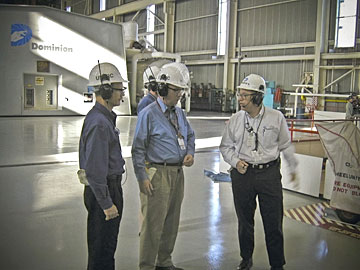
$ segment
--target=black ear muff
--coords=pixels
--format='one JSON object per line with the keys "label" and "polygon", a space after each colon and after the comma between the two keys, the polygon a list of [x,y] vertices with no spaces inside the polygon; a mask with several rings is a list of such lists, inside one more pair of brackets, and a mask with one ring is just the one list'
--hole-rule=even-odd
{"label": "black ear muff", "polygon": [[148,85],[148,89],[156,92],[158,91],[158,83],[154,81],[150,82]]}
{"label": "black ear muff", "polygon": [[99,88],[99,92],[101,96],[104,100],[107,100],[111,98],[113,93],[113,90],[110,84],[103,84],[103,81],[110,81],[110,76],[107,74],[101,74],[101,72],[100,63],[98,59],[98,63],[100,79],[101,84]]}
{"label": "black ear muff", "polygon": [[151,75],[148,79],[149,79],[149,82],[146,88],[149,90],[157,92],[158,90],[158,84],[155,80],[154,76]]}
{"label": "black ear muff", "polygon": [[261,102],[262,104],[263,98],[263,94],[260,92],[255,92],[257,93],[252,96],[252,101],[256,106],[260,106]]}
{"label": "black ear muff", "polygon": [[[253,95],[252,100],[252,101],[255,105],[260,106],[263,100],[264,94],[260,92],[257,92]],[[265,86],[261,85],[259,86],[259,90],[264,91],[264,87]]]}
{"label": "black ear muff", "polygon": [[113,91],[112,87],[108,84],[102,84],[101,86],[100,84],[99,91],[101,96],[104,100],[108,100],[109,99],[112,97]]}
{"label": "black ear muff", "polygon": [[161,84],[158,84],[158,91],[160,96],[164,97],[168,95],[168,88],[167,84],[163,83],[159,83]]}
{"label": "black ear muff", "polygon": [[[168,95],[168,88],[167,84],[162,82],[158,84],[158,91],[160,96],[164,97]],[[167,79],[167,78],[166,74],[162,74],[160,78],[161,81],[166,81]]]}

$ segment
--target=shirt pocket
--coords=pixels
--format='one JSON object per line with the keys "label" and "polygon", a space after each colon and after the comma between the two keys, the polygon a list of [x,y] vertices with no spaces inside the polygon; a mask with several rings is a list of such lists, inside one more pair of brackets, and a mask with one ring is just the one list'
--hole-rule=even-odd
{"label": "shirt pocket", "polygon": [[275,126],[264,126],[262,130],[263,136],[263,147],[270,147],[275,146],[278,144],[278,140],[279,128]]}

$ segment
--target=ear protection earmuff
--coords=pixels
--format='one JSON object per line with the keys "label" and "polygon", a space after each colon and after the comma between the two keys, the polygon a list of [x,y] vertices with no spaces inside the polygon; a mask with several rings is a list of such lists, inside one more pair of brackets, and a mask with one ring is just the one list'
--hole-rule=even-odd
{"label": "ear protection earmuff", "polygon": [[103,84],[103,80],[110,81],[110,78],[108,74],[101,74],[101,72],[100,63],[98,59],[98,64],[100,79],[101,84],[99,87],[99,92],[101,96],[104,100],[107,100],[111,98],[113,93],[113,90],[110,84]]}
{"label": "ear protection earmuff", "polygon": [[146,88],[149,90],[151,90],[157,92],[158,90],[158,83],[156,82],[154,77],[152,76],[149,77],[149,82]]}
{"label": "ear protection earmuff", "polygon": [[[168,95],[168,85],[165,83],[163,82],[158,84],[158,91],[160,96],[164,97]],[[166,74],[162,74],[160,78],[161,81],[166,81],[167,79],[167,78]]]}
{"label": "ear protection earmuff", "polygon": [[99,90],[101,97],[105,100],[107,100],[111,98],[113,93],[113,91],[112,87],[108,84],[102,84],[104,85],[100,85]]}
{"label": "ear protection earmuff", "polygon": [[[113,93],[113,90],[110,84],[103,84],[102,82],[105,80],[110,81],[109,75],[105,74],[103,74],[99,76],[101,77],[100,78],[101,84],[99,88],[99,90],[101,97],[105,100],[106,100],[110,99]],[[100,71],[100,67],[99,65],[99,69]],[[101,73],[101,71],[99,72]]]}
{"label": "ear protection earmuff", "polygon": [[[263,100],[263,95],[264,97],[263,93],[259,92],[256,92],[252,97],[252,101],[256,106],[260,106],[260,104],[261,104]],[[264,88],[263,85],[260,85],[259,90],[263,90],[264,92]]]}

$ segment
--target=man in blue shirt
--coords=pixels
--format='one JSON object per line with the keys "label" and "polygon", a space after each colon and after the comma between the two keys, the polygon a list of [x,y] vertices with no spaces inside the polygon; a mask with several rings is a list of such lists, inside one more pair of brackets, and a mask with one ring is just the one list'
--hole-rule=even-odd
{"label": "man in blue shirt", "polygon": [[184,113],[179,107],[175,107],[181,96],[184,88],[188,88],[189,80],[189,73],[185,65],[178,63],[171,63],[163,66],[157,78],[159,85],[159,96],[156,101],[146,107],[141,113],[138,118],[132,149],[132,156],[134,169],[140,189],[141,209],[144,220],[141,227],[140,240],[140,258],[139,266],[140,270],[183,270],[174,266],[171,255],[173,251],[178,231],[181,205],[184,194],[184,181],[183,166],[192,166],[194,161],[195,143],[195,135],[186,118]]}
{"label": "man in blue shirt", "polygon": [[144,71],[143,78],[144,87],[148,90],[148,94],[144,97],[141,100],[138,105],[137,109],[137,113],[139,116],[140,111],[144,109],[147,106],[152,103],[157,99],[158,95],[158,86],[156,81],[156,77],[158,74],[160,70],[160,68],[154,65],[150,66]]}
{"label": "man in blue shirt", "polygon": [[115,264],[114,255],[116,248],[120,222],[122,214],[123,204],[123,200],[121,182],[125,162],[122,156],[121,148],[119,138],[119,131],[116,127],[116,114],[111,110],[115,106],[119,106],[124,94],[125,87],[123,87],[124,80],[116,67],[109,63],[102,63],[95,66],[90,73],[89,80],[89,86],[95,87],[96,102],[95,106],[91,109],[85,118],[80,139],[79,148],[79,157],[80,169],[78,173],[85,175],[83,180],[85,184],[84,195],[84,201],[88,212],[87,229],[88,255],[88,270],[111,270],[115,269]]}

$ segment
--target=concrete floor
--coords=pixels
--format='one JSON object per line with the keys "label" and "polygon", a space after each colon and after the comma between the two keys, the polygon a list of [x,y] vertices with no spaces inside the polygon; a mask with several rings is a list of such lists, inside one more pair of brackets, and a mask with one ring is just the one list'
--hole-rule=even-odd
{"label": "concrete floor", "polygon": [[[0,119],[0,203],[2,210],[0,214],[0,270],[73,270],[86,269],[87,254],[86,239],[86,212],[82,198],[83,186],[79,184],[76,175],[78,167],[77,158],[78,140],[82,125],[83,117],[13,117]],[[227,183],[214,183],[208,178],[204,177],[204,169],[219,171],[220,154],[214,143],[219,141],[207,139],[220,136],[225,124],[224,119],[190,119],[201,146],[197,150],[194,167],[185,169],[185,192],[179,234],[173,255],[175,264],[187,270],[234,270],[240,261],[237,234],[237,222],[232,201],[231,185]],[[360,240],[284,217],[284,227],[287,270],[307,269],[334,270],[341,269],[352,270],[359,269],[360,261],[359,251]],[[116,256],[116,270],[136,270],[138,262],[139,193],[129,153],[137,117],[118,117],[117,127],[121,130],[121,138],[127,170],[123,187],[125,203]],[[269,269],[261,219],[258,210],[256,216],[256,239],[253,270]],[[284,204],[287,209],[322,201],[319,199],[284,190]]]}

